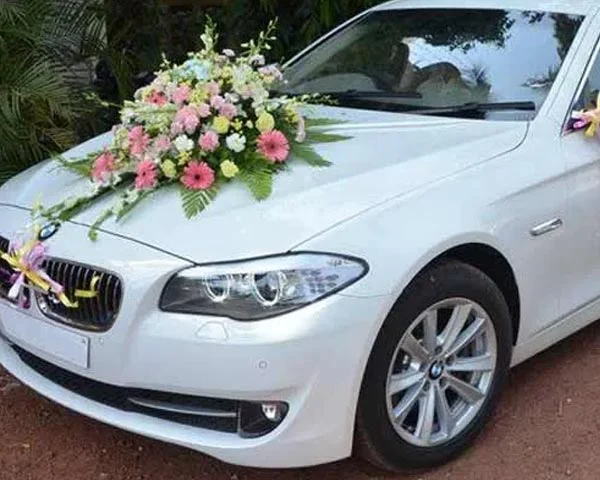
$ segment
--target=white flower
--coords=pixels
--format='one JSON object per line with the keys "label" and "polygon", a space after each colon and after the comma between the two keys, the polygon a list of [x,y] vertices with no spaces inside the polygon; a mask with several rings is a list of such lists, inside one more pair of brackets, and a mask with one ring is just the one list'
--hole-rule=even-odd
{"label": "white flower", "polygon": [[234,93],[225,93],[224,97],[227,102],[235,104],[239,102],[240,101],[240,97],[238,94]]}
{"label": "white flower", "polygon": [[240,134],[236,133],[227,137],[226,142],[228,148],[234,152],[239,153],[245,150],[246,146],[246,137]]}
{"label": "white flower", "polygon": [[173,144],[175,147],[179,152],[187,152],[191,151],[194,147],[194,143],[192,139],[191,139],[185,135],[180,135],[174,140]]}
{"label": "white flower", "polygon": [[233,50],[229,49],[225,49],[224,51],[223,49],[223,54],[228,57],[233,57],[235,56],[235,52]]}
{"label": "white flower", "polygon": [[258,84],[254,84],[250,86],[250,91],[255,105],[259,105],[265,102],[269,98],[269,93],[262,85]]}
{"label": "white flower", "polygon": [[121,114],[121,119],[124,124],[128,124],[135,116],[135,112],[133,108],[129,108],[127,107],[122,109]]}
{"label": "white flower", "polygon": [[126,203],[134,203],[139,197],[139,191],[135,189],[131,189],[125,193],[125,199]]}
{"label": "white flower", "polygon": [[117,216],[119,216],[124,209],[126,205],[125,201],[123,198],[119,198],[115,203],[112,208],[112,213]]}
{"label": "white flower", "polygon": [[239,65],[234,68],[232,74],[232,81],[234,86],[238,85],[242,85],[248,82],[252,78],[253,72],[252,68],[246,64],[242,64],[244,65]]}
{"label": "white flower", "polygon": [[253,65],[260,66],[264,66],[266,61],[265,62],[265,57],[262,55],[258,54],[253,56],[250,58],[250,63]]}

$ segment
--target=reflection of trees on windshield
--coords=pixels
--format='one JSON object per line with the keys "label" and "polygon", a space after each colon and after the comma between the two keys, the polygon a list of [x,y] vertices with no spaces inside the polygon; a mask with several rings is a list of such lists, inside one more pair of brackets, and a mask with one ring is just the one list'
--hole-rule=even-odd
{"label": "reflection of trees on windshield", "polygon": [[[409,56],[409,46],[404,42],[411,38],[420,38],[432,46],[443,46],[453,50],[459,50],[466,53],[478,43],[484,43],[503,48],[509,31],[514,22],[507,11],[483,10],[445,10],[433,10],[427,15],[423,15],[421,11],[403,10],[387,12],[376,21],[357,25],[360,35],[344,49],[336,53],[319,69],[312,72],[304,81],[344,71],[368,75],[380,90],[397,90],[398,82],[407,69]],[[440,65],[440,74],[446,77],[460,76],[461,72],[453,64]],[[480,87],[489,86],[481,72],[472,76],[474,86]],[[427,76],[430,72],[425,68],[419,76]],[[361,41],[365,38],[377,39],[377,41]]]}
{"label": "reflection of trees on windshield", "polygon": [[509,17],[509,12],[505,11],[485,10],[459,10],[455,11],[447,11],[439,15],[434,12],[431,16],[417,15],[411,18],[410,31],[411,36],[418,36],[424,39],[432,46],[445,46],[453,50],[458,49],[466,52],[473,48],[476,43],[483,43],[503,47],[508,33],[515,21]]}
{"label": "reflection of trees on windshield", "polygon": [[391,93],[388,97],[363,95],[359,100],[346,99],[345,104],[367,105],[376,108],[440,108],[468,103],[519,102],[535,103],[538,108],[543,103],[582,20],[580,16],[504,10],[468,9],[400,9],[370,13],[324,42],[287,69],[285,76],[289,93],[346,92]]}
{"label": "reflection of trees on windshield", "polygon": [[[540,12],[524,11],[521,15],[527,19],[530,24],[540,23],[547,18],[553,22],[554,36],[557,41],[557,53],[562,62],[567,54],[581,24],[581,17],[562,14]],[[550,67],[545,75],[528,79],[523,85],[533,88],[550,88],[554,82],[560,70],[558,66]]]}
{"label": "reflection of trees on windshield", "polygon": [[538,23],[542,21],[548,16],[554,22],[554,36],[558,42],[557,52],[562,61],[566,56],[577,32],[581,24],[581,17],[577,16],[572,16],[564,14],[549,14],[542,12],[523,11],[522,15],[528,20],[530,24]]}

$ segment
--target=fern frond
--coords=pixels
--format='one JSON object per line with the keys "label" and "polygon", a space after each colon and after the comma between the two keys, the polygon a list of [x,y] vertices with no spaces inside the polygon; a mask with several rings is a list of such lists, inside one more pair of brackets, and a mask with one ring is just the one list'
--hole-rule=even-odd
{"label": "fern frond", "polygon": [[255,199],[261,201],[267,199],[272,194],[273,188],[273,172],[266,168],[257,169],[247,172],[242,172],[238,178],[248,187]]}
{"label": "fern frond", "polygon": [[180,187],[180,193],[182,202],[182,206],[185,214],[188,219],[191,219],[195,217],[200,213],[207,208],[216,196],[218,192],[219,187],[216,185],[207,190],[192,190],[188,189],[183,186]]}

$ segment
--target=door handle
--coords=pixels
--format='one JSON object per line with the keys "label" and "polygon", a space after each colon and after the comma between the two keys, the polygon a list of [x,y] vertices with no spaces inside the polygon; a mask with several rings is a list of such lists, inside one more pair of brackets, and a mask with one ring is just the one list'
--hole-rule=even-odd
{"label": "door handle", "polygon": [[545,222],[533,228],[530,232],[532,236],[537,237],[556,230],[563,226],[563,221],[559,218],[555,218],[555,219]]}

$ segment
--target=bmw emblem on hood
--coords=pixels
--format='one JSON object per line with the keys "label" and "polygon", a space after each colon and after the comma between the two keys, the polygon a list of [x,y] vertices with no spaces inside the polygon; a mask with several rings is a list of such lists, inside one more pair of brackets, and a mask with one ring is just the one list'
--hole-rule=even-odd
{"label": "bmw emblem on hood", "polygon": [[59,228],[59,225],[56,223],[48,223],[42,227],[38,235],[38,240],[43,241],[47,240],[50,238],[54,235],[55,235]]}

